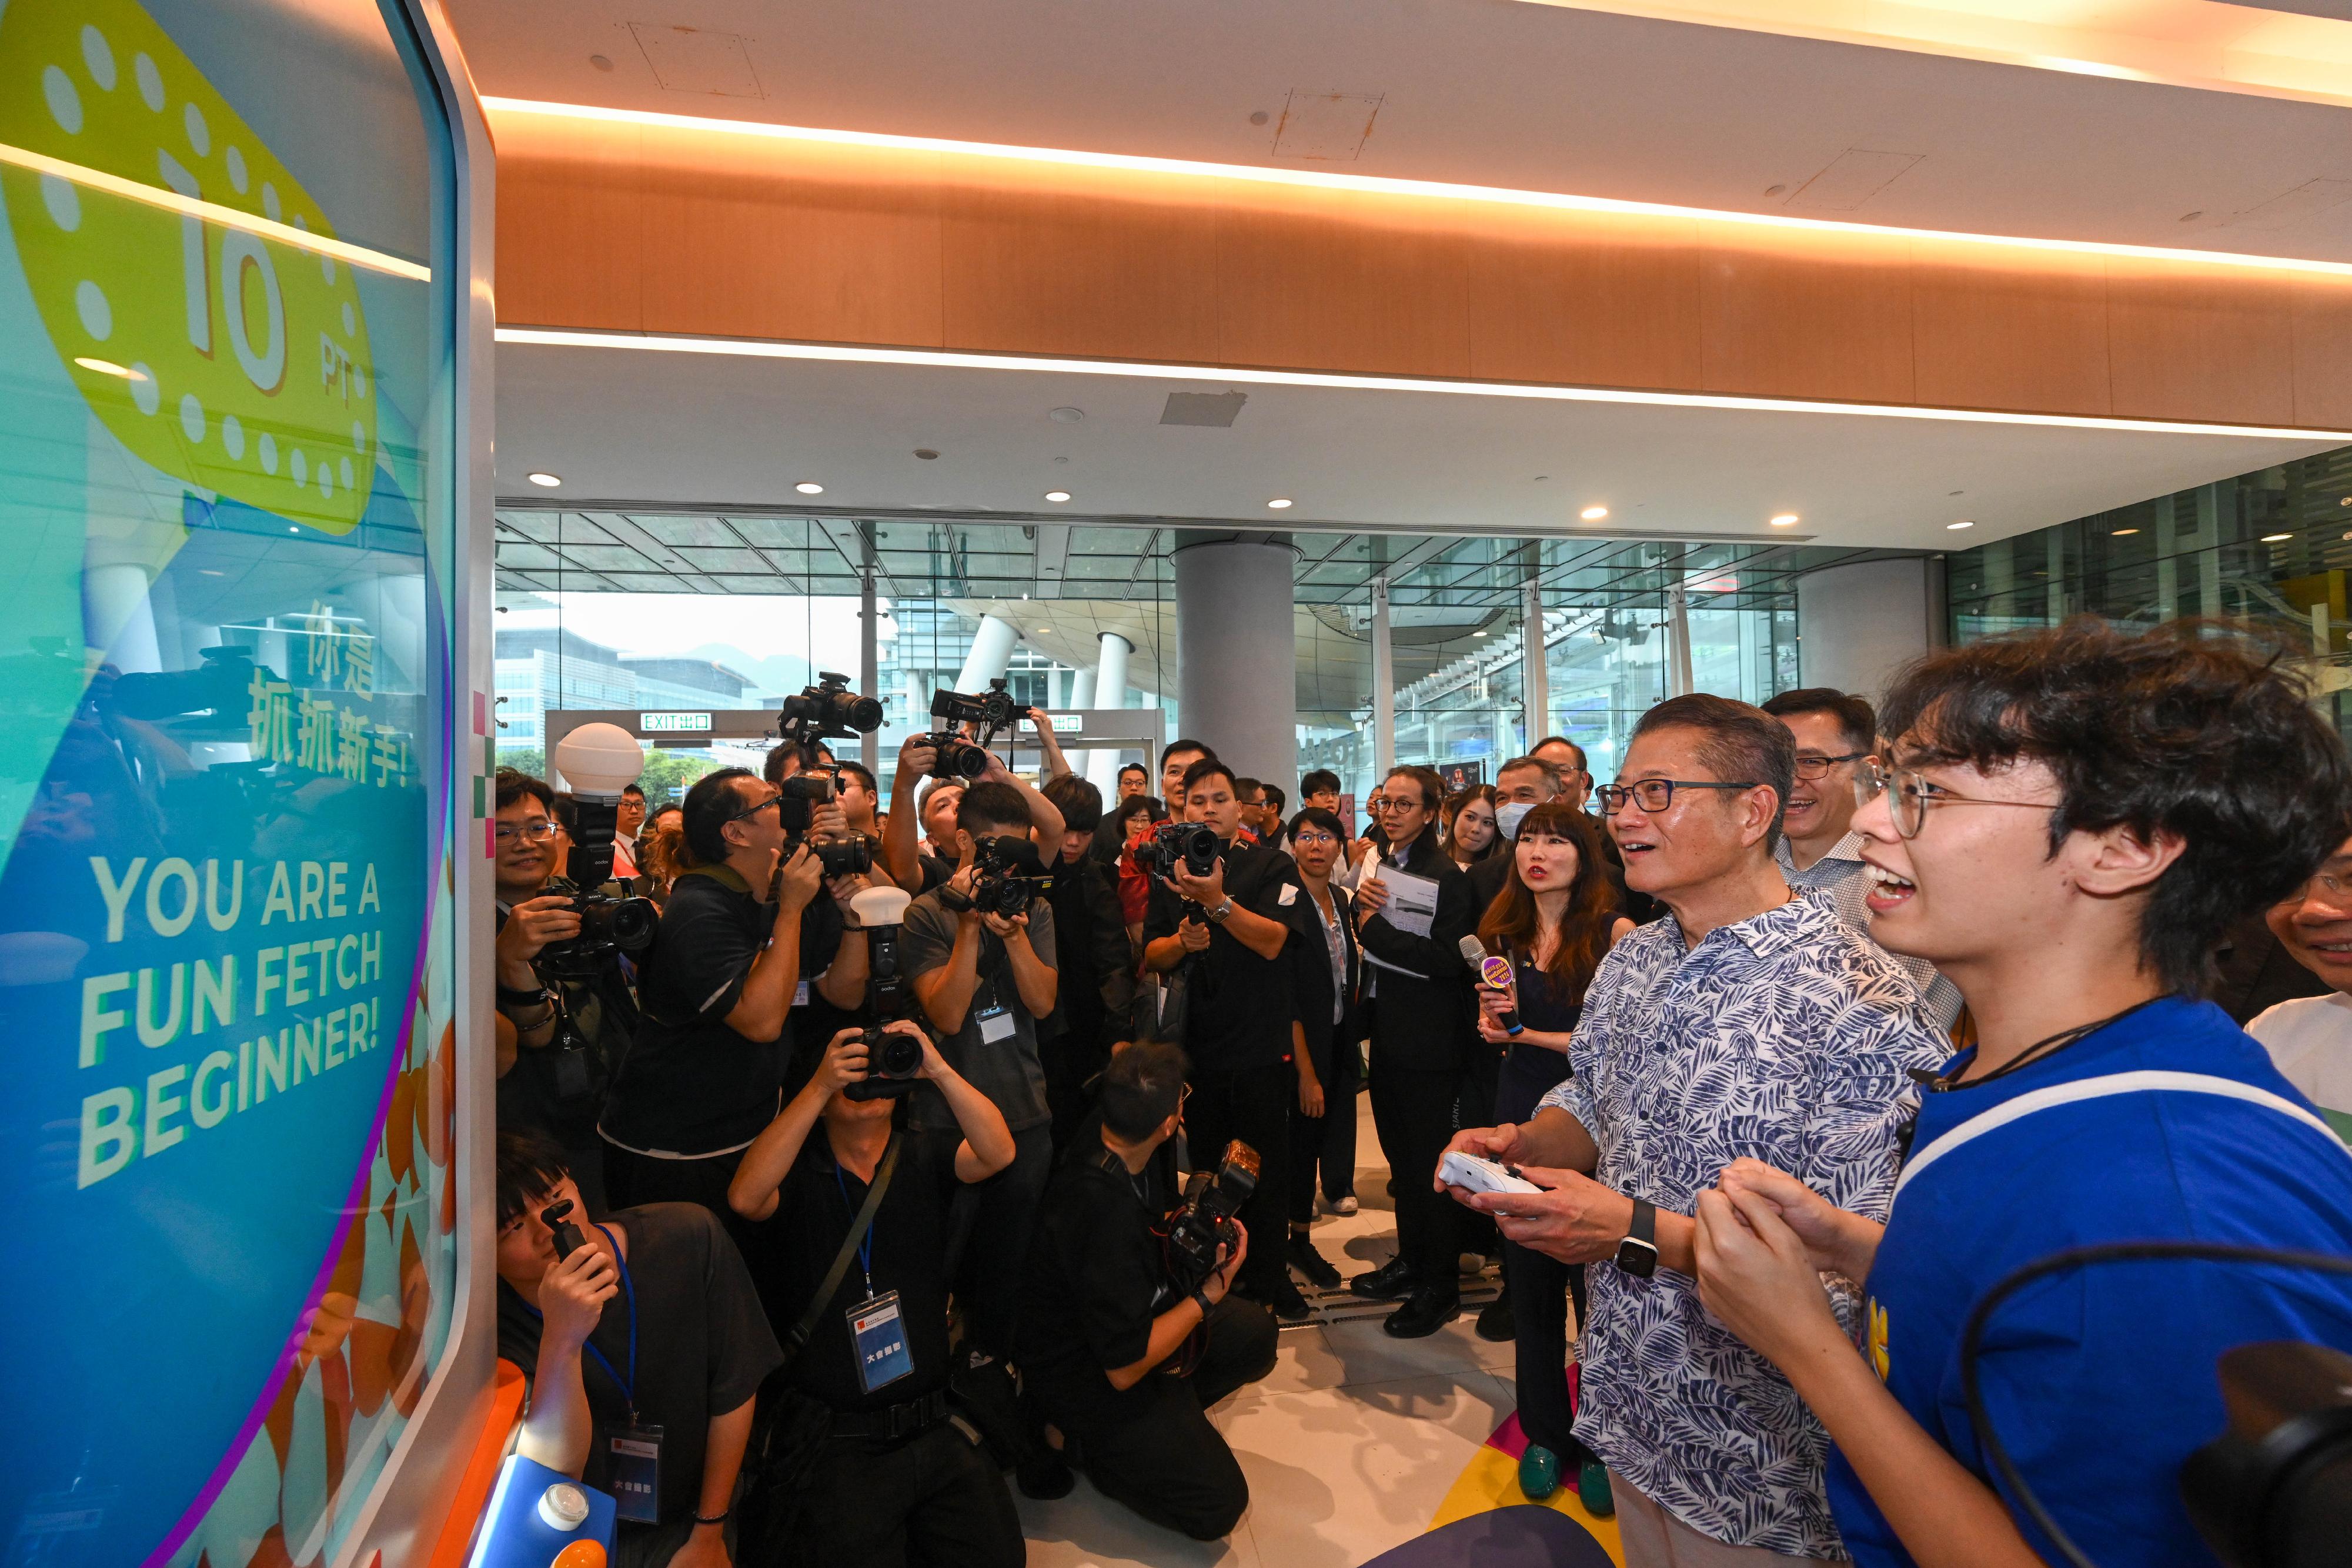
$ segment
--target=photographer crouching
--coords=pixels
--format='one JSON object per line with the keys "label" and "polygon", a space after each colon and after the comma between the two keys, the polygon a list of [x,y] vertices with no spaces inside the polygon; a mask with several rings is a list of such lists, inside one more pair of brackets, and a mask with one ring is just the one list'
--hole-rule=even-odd
{"label": "photographer crouching", "polygon": [[[1026,1556],[1021,1528],[1002,1477],[965,1425],[950,1418],[947,1240],[950,1199],[960,1185],[985,1181],[1013,1162],[1014,1141],[996,1106],[952,1069],[915,1023],[898,1019],[873,1030],[845,1029],[831,1040],[812,1078],[745,1151],[728,1192],[735,1212],[772,1233],[772,1299],[805,1303],[787,1341],[779,1418],[799,1436],[791,1448],[807,1467],[789,1483],[767,1537],[785,1543],[784,1563],[888,1568],[918,1564],[1017,1568]],[[945,1103],[959,1135],[952,1143],[904,1134],[896,1126],[899,1093],[920,1082]],[[920,1051],[911,1076],[884,1077],[892,1050],[911,1056]]]}
{"label": "photographer crouching", "polygon": [[1156,1523],[1204,1542],[1229,1535],[1249,1502],[1247,1479],[1205,1412],[1229,1394],[1268,1375],[1276,1362],[1276,1324],[1265,1307],[1229,1294],[1249,1249],[1247,1232],[1233,1220],[1234,1172],[1195,1176],[1186,1207],[1167,1219],[1177,1195],[1165,1190],[1154,1155],[1181,1128],[1188,1062],[1173,1045],[1146,1041],[1119,1049],[1101,1077],[1098,1139],[1072,1145],[1047,1192],[1029,1259],[1018,1357],[1031,1398],[1064,1437],[1064,1457],[1088,1474],[1100,1492]]}

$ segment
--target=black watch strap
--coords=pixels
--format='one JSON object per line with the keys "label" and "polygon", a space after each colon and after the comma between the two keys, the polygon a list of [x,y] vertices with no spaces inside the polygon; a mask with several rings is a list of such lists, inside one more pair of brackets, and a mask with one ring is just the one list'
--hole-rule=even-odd
{"label": "black watch strap", "polygon": [[1654,1275],[1658,1259],[1656,1241],[1656,1208],[1650,1202],[1635,1197],[1628,1237],[1619,1246],[1613,1260],[1619,1270],[1636,1278],[1647,1279]]}

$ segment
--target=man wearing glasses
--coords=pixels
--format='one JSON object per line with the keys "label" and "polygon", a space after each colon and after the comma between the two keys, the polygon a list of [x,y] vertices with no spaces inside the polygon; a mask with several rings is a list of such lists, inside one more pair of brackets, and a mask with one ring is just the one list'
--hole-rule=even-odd
{"label": "man wearing glasses", "polygon": [[1692,1212],[1726,1166],[1757,1150],[1845,1208],[1885,1215],[1913,1069],[1930,1069],[1949,1049],[1922,1013],[1916,989],[1884,951],[1840,918],[1819,890],[1791,894],[1772,852],[1796,758],[1789,729],[1754,706],[1696,694],[1660,703],[1636,726],[1617,783],[1600,791],[1608,824],[1624,856],[1628,886],[1660,899],[1670,916],[1637,929],[1612,948],[1591,983],[1570,1051],[1572,1075],[1546,1095],[1529,1123],[1463,1132],[1450,1146],[1514,1165],[1543,1192],[1454,1195],[1497,1219],[1507,1239],[1590,1270],[1576,1435],[1608,1464],[1627,1568],[1844,1558],[1824,1493],[1825,1436],[1780,1372],[1712,1319],[1697,1299]]}
{"label": "man wearing glasses", "polygon": [[[1819,887],[1827,892],[1839,915],[1862,931],[1871,929],[1866,901],[1872,885],[1862,857],[1863,838],[1851,828],[1856,810],[1855,781],[1875,758],[1875,716],[1869,701],[1860,696],[1823,687],[1792,690],[1769,698],[1761,707],[1789,728],[1796,747],[1795,776],[1776,853],[1781,873],[1792,888]],[[1920,989],[1938,1027],[1950,1029],[1961,1003],[1957,988],[1925,960],[1897,955],[1896,962]]]}

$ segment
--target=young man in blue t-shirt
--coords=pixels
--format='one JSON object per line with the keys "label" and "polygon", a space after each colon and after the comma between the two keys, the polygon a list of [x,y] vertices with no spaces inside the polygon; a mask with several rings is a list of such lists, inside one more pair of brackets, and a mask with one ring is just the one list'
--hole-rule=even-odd
{"label": "young man in blue t-shirt", "polygon": [[[2195,632],[2127,635],[2088,622],[1931,654],[1900,679],[1883,714],[1893,750],[1856,821],[1872,876],[1871,935],[1890,950],[1929,959],[1967,998],[1979,1040],[1927,1084],[1885,1225],[1838,1210],[1781,1171],[1742,1160],[1699,1203],[1696,1248],[1704,1303],[1786,1374],[1832,1436],[1829,1496],[1846,1546],[1860,1564],[2021,1568],[2065,1559],[1990,1462],[1963,1394],[1960,1339],[1972,1307],[2013,1270],[2074,1247],[2154,1239],[2352,1253],[2352,1157],[2257,1044],[2198,994],[2212,947],[2231,922],[2284,898],[2344,840],[2352,813],[2352,773],[2337,738],[2263,649]],[[2210,1563],[2180,1499],[2181,1463],[2225,1425],[2215,1359],[2232,1345],[2279,1339],[2352,1348],[2352,1279],[2201,1260],[2090,1264],[2039,1280],[1998,1304],[1978,1365],[1990,1429],[2058,1526],[2104,1568]],[[1869,1302],[1861,1354],[1832,1317],[1821,1273],[1864,1281]]]}

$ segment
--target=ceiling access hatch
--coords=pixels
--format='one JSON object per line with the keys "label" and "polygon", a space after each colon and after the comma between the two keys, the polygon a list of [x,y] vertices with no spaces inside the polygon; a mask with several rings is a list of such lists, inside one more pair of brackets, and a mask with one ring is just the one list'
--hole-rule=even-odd
{"label": "ceiling access hatch", "polygon": [[1384,99],[1384,93],[1364,94],[1292,89],[1276,131],[1273,151],[1276,156],[1309,161],[1356,161],[1359,157]]}
{"label": "ceiling access hatch", "polygon": [[1237,390],[1217,393],[1175,392],[1169,393],[1159,423],[1162,425],[1232,428],[1249,394]]}
{"label": "ceiling access hatch", "polygon": [[700,28],[630,23],[628,26],[661,87],[667,90],[700,95],[747,98],[764,98],[741,36]]}
{"label": "ceiling access hatch", "polygon": [[1791,210],[1849,212],[1857,209],[1924,159],[1923,155],[1848,149],[1800,188],[1784,204]]}

